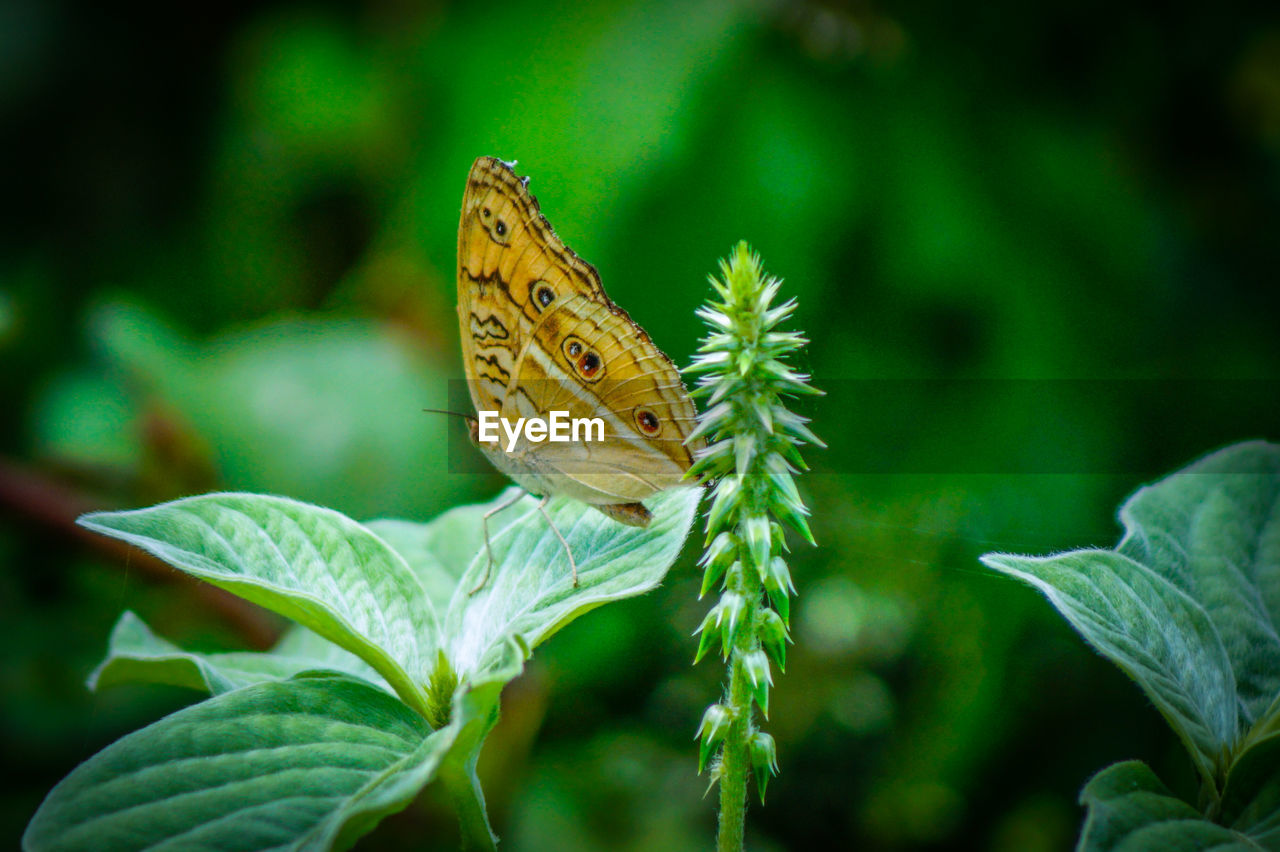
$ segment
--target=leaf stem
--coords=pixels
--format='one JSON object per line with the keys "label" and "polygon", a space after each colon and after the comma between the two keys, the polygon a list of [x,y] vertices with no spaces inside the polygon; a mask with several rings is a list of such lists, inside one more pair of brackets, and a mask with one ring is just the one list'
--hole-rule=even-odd
{"label": "leaf stem", "polygon": [[441,767],[440,777],[452,799],[459,822],[461,835],[461,849],[466,850],[480,850],[484,852],[496,852],[497,840],[490,829],[483,797],[477,777],[474,772],[474,763],[478,757],[478,748],[467,763],[456,764],[446,761]]}

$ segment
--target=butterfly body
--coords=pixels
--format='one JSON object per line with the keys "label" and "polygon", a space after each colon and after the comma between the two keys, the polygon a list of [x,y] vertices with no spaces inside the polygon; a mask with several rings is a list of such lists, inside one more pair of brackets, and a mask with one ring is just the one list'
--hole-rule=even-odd
{"label": "butterfly body", "polygon": [[603,440],[533,441],[524,436],[492,443],[479,440],[478,423],[471,421],[472,439],[496,467],[528,492],[544,496],[564,495],[596,507],[620,522],[644,526],[649,516],[640,501],[661,490],[680,485],[697,447],[684,444],[694,427],[696,412],[674,366],[634,321],[605,294],[596,270],[570,250],[556,235],[512,165],[493,158],[477,158],[469,174],[459,226],[458,305],[464,368],[476,412],[495,412],[509,423],[521,418],[546,418],[557,410],[570,418],[603,420]]}

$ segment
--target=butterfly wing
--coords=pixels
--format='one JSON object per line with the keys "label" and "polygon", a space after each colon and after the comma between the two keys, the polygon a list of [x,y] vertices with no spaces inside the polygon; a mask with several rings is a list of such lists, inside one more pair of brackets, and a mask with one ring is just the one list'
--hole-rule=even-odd
{"label": "butterfly wing", "polygon": [[607,300],[593,301],[584,296],[573,296],[545,316],[517,363],[517,384],[503,416],[515,417],[563,411],[571,418],[597,418],[604,423],[597,440],[550,441],[530,445],[525,456],[530,466],[540,470],[551,469],[565,478],[559,490],[596,505],[633,502],[679,484],[693,461],[692,448],[683,443],[696,425],[696,411],[673,364],[623,311]]}
{"label": "butterfly wing", "polygon": [[541,213],[536,199],[527,191],[527,179],[515,176],[513,165],[488,156],[476,159],[469,174],[461,212],[458,253],[458,309],[464,366],[476,410],[500,410],[514,376],[514,365],[533,328],[547,308],[570,295],[583,294],[591,298],[606,298],[595,269],[572,252],[556,235]]}
{"label": "butterfly wing", "polygon": [[597,271],[560,241],[511,164],[484,156],[473,163],[464,197],[459,231],[458,306],[464,365],[476,411],[496,410],[509,421],[563,410],[570,419],[602,419],[604,440],[526,444],[512,454],[491,445],[481,445],[495,465],[535,493],[565,494],[595,505],[623,506],[678,484],[692,462],[692,449],[682,443],[694,427],[695,410],[675,368],[636,323],[604,293]]}

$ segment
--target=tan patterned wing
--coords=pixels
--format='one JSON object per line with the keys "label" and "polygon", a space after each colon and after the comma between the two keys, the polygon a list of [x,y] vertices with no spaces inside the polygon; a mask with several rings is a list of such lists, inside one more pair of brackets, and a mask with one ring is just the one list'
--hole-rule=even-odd
{"label": "tan patterned wing", "polygon": [[683,443],[695,427],[696,412],[675,367],[640,327],[607,299],[594,301],[585,296],[572,296],[542,317],[517,362],[517,379],[503,416],[549,416],[552,411],[565,411],[570,418],[598,418],[603,421],[603,439],[530,444],[523,460],[532,470],[563,476],[554,493],[567,493],[594,505],[630,503],[679,484],[693,461],[693,448]]}
{"label": "tan patterned wing", "polygon": [[474,163],[468,179],[459,229],[458,306],[465,369],[476,411],[498,411],[506,422],[533,417],[548,419],[557,411],[568,420],[597,420],[596,430],[563,442],[522,440],[511,450],[487,441],[477,443],[495,466],[531,492],[543,495],[564,494],[596,506],[618,521],[643,526],[650,516],[639,500],[680,483],[693,461],[693,448],[683,444],[695,425],[695,410],[675,368],[638,325],[606,296],[595,269],[576,255],[557,237],[511,164],[483,156]]}
{"label": "tan patterned wing", "polygon": [[527,188],[528,179],[517,177],[511,164],[488,156],[476,159],[469,174],[461,212],[458,253],[458,309],[464,366],[476,410],[499,410],[512,385],[515,362],[542,314],[573,294],[607,301],[596,270],[571,251],[556,235]]}

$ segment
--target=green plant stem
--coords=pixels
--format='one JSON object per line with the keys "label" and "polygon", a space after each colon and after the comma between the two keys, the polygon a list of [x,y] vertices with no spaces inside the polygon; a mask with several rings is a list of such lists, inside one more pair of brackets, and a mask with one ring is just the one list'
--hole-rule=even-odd
{"label": "green plant stem", "polygon": [[490,830],[482,794],[479,789],[477,775],[467,769],[467,764],[452,764],[447,762],[441,766],[441,778],[452,800],[459,820],[461,836],[461,849],[466,850],[481,850],[485,852],[496,852],[497,839]]}
{"label": "green plant stem", "polygon": [[[749,742],[753,729],[753,694],[751,681],[742,663],[743,657],[760,646],[754,629],[740,630],[731,652],[729,693],[726,703],[733,717],[723,743],[721,755],[719,824],[717,838],[717,852],[741,852],[744,847],[744,831],[751,764]],[[759,615],[763,590],[759,576],[752,566],[730,578],[728,589],[741,594],[748,603],[743,617],[745,625],[754,625]]]}

